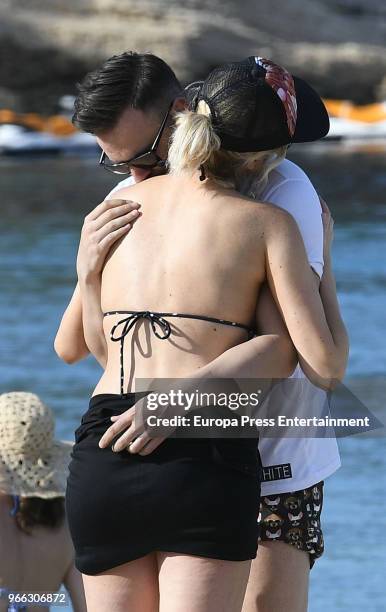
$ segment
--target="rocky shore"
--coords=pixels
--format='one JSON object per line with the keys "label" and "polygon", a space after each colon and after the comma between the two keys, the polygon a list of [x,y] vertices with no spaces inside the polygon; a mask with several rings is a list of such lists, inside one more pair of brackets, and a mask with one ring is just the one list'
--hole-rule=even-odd
{"label": "rocky shore", "polygon": [[59,95],[75,93],[75,82],[110,55],[129,49],[155,52],[172,65],[183,82],[200,77],[218,63],[252,54],[267,56],[281,63],[296,74],[308,79],[325,97],[350,99],[357,103],[366,103],[386,98],[386,4],[377,0],[186,0],[182,3],[170,0],[22,0],[0,0],[0,106],[20,111],[54,112]]}

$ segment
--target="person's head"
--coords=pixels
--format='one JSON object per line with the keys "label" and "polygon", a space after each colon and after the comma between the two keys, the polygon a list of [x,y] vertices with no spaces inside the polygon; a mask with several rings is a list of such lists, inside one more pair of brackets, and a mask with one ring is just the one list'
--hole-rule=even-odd
{"label": "person's head", "polygon": [[[94,134],[105,155],[101,159],[106,168],[112,163],[119,163],[133,160],[133,165],[123,165],[110,168],[118,173],[129,174],[131,169],[134,180],[139,181],[152,175],[164,172],[170,135],[173,111],[185,109],[185,100],[182,88],[172,69],[161,59],[149,53],[126,52],[110,58],[98,69],[88,74],[78,86],[79,93],[75,101],[74,125],[83,131]],[[159,137],[152,153],[137,160],[134,160],[151,150],[158,135]]]}
{"label": "person's head", "polygon": [[239,189],[244,182],[247,175],[253,175],[255,192],[249,194],[256,198],[264,187],[269,174],[285,157],[287,149],[287,145],[264,151],[238,152],[225,149],[221,146],[221,140],[215,129],[212,121],[210,109],[205,101],[200,100],[195,111],[186,111],[179,113],[176,119],[176,127],[169,150],[168,163],[170,174],[179,174],[184,171],[190,173],[204,170],[204,176],[209,179],[213,179],[218,185],[228,188]]}
{"label": "person's head", "polygon": [[0,497],[6,501],[10,516],[14,517],[15,522],[19,530],[28,535],[32,535],[33,531],[35,527],[44,527],[48,529],[54,529],[58,528],[63,524],[65,517],[65,509],[64,496],[60,496],[50,499],[45,499],[38,497],[22,497],[15,495],[11,496],[0,493]]}
{"label": "person's head", "polygon": [[250,57],[240,62],[228,63],[212,71],[205,81],[195,83],[188,89],[187,94],[190,110],[178,114],[168,159],[170,173],[191,172],[204,168],[206,176],[227,187],[239,188],[248,174],[254,174],[257,179],[254,186],[258,193],[250,194],[257,196],[265,184],[268,174],[285,156],[288,146],[294,142],[306,142],[316,140],[325,136],[329,128],[328,114],[318,94],[304,81],[291,75],[283,68],[268,60],[258,57]]}
{"label": "person's head", "polygon": [[14,506],[12,513],[19,527],[26,532],[37,524],[49,527],[59,526],[64,516],[64,497],[72,443],[54,439],[54,417],[52,412],[34,393],[24,392],[9,392],[0,395],[0,494],[10,500],[14,499]]}

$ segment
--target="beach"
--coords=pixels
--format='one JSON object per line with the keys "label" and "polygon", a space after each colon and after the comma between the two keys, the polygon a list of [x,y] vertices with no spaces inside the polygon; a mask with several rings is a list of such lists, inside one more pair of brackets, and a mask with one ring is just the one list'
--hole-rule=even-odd
{"label": "beach", "polygon": [[[97,166],[97,154],[86,157],[30,158],[4,158],[0,160],[3,217],[0,246],[1,279],[0,310],[2,324],[0,362],[0,392],[23,390],[35,392],[55,411],[58,438],[72,440],[74,431],[87,407],[89,397],[101,373],[100,367],[92,357],[70,367],[60,361],[53,349],[53,342],[59,322],[76,282],[75,263],[81,226],[85,215],[100,202],[117,181]],[[351,340],[350,358],[345,384],[381,421],[385,423],[386,365],[386,272],[385,255],[386,233],[386,195],[385,150],[378,148],[363,148],[355,152],[336,144],[316,147],[291,148],[289,157],[304,168],[330,207],[335,220],[335,236],[333,258],[341,307]],[[364,609],[377,612],[385,609],[386,587],[383,576],[386,547],[386,522],[382,499],[386,486],[386,467],[384,429],[373,433],[339,439],[343,467],[325,483],[324,522],[326,553],[311,572],[310,612],[326,610],[358,612]]]}

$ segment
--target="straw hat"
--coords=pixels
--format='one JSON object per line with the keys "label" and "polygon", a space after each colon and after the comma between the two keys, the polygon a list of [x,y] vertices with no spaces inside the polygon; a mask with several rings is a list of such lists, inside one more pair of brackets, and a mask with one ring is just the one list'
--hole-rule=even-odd
{"label": "straw hat", "polygon": [[53,413],[35,394],[27,392],[9,392],[0,395],[0,491],[12,495],[47,498],[64,496],[71,450],[73,442],[54,440],[54,431],[55,425]]}

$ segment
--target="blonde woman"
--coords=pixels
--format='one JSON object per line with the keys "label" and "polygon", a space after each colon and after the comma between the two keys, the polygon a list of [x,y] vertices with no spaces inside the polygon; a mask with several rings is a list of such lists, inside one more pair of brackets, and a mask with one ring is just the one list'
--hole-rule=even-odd
{"label": "blonde woman", "polygon": [[[77,567],[82,571],[88,605],[96,612],[111,608],[117,610],[170,611],[188,608],[193,612],[219,609],[230,612],[241,610],[252,557],[256,555],[259,464],[256,441],[248,439],[220,440],[149,439],[147,432],[135,429],[134,378],[179,378],[210,375],[207,366],[227,353],[237,361],[237,348],[254,329],[259,291],[266,280],[281,310],[293,342],[305,369],[326,386],[343,376],[347,358],[347,337],[339,312],[331,269],[323,277],[320,295],[314,284],[297,226],[288,214],[273,206],[249,200],[234,191],[245,156],[226,165],[226,151],[241,152],[256,149],[255,98],[259,73],[251,59],[237,66],[237,83],[234,64],[222,67],[221,89],[223,104],[219,105],[218,74],[215,70],[201,87],[196,112],[188,112],[179,117],[169,155],[170,175],[152,178],[119,193],[119,197],[141,202],[142,217],[135,230],[114,244],[99,278],[89,272],[87,262],[78,262],[78,272],[85,313],[85,336],[99,335],[98,360],[106,365],[77,431],[66,497],[70,527],[75,545]],[[118,124],[98,134],[98,140],[110,159],[123,134]],[[141,118],[130,106],[124,113],[135,121]],[[286,110],[289,130],[293,127],[292,107]],[[287,372],[291,372],[292,357],[288,354]],[[113,416],[117,422],[109,427]]]}

